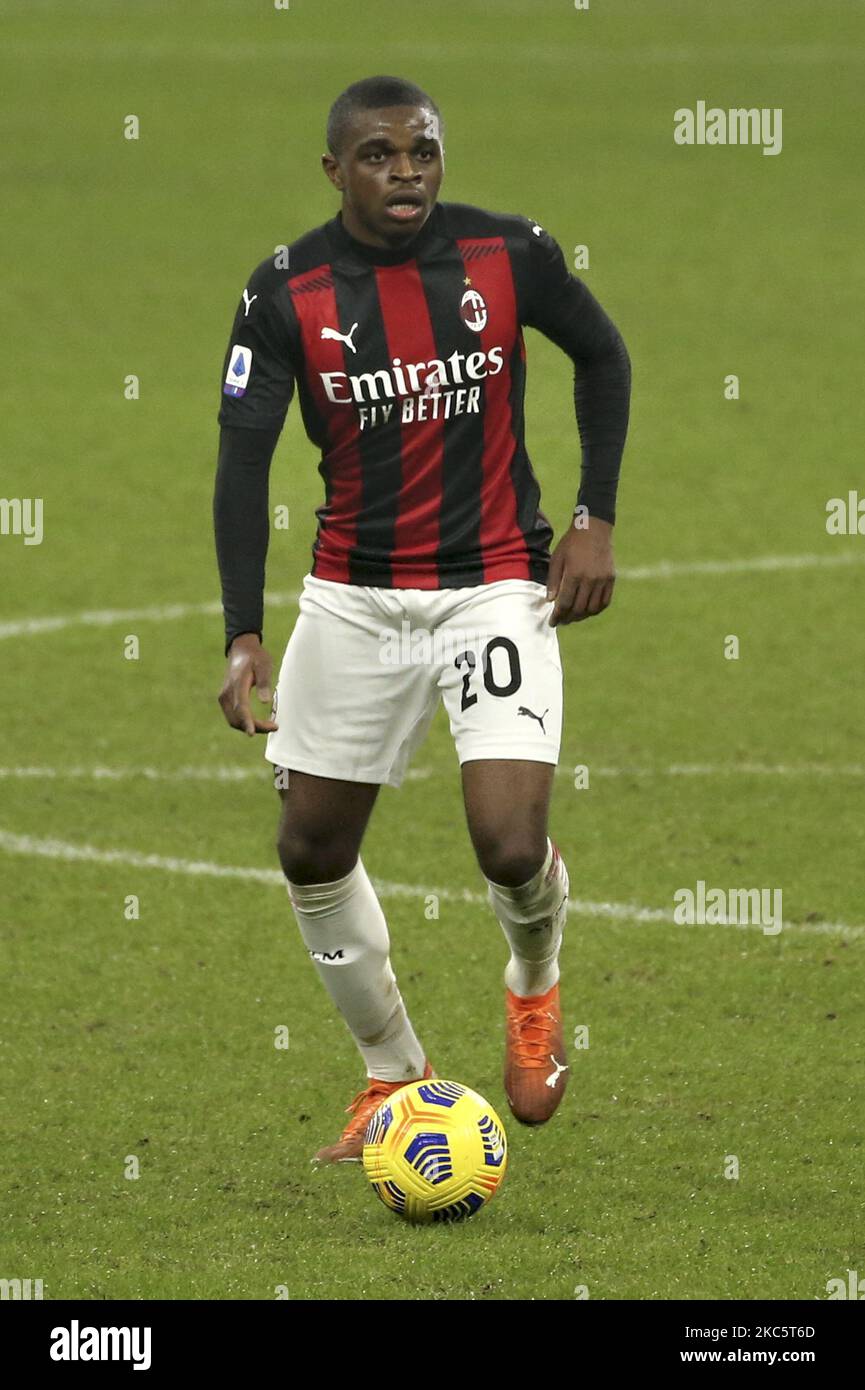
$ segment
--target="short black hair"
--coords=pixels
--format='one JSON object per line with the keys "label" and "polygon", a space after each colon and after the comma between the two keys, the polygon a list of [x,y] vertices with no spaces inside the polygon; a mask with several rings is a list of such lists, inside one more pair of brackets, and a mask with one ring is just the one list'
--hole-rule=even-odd
{"label": "short black hair", "polygon": [[441,129],[441,117],[438,106],[422,88],[407,80],[390,76],[377,76],[361,80],[351,85],[336,99],[330,110],[327,123],[327,146],[332,155],[338,156],[342,149],[347,128],[356,112],[398,106],[422,106],[430,108],[437,118]]}

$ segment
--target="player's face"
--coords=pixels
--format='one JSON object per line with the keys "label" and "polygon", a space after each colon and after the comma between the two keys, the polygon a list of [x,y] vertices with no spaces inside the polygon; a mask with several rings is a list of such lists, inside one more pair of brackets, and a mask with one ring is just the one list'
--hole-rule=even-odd
{"label": "player's face", "polygon": [[356,113],[339,157],[323,156],[323,165],[334,186],[343,193],[342,214],[345,229],[359,240],[384,248],[397,248],[417,234],[431,213],[442,181],[444,165],[438,118],[426,107],[391,107]]}

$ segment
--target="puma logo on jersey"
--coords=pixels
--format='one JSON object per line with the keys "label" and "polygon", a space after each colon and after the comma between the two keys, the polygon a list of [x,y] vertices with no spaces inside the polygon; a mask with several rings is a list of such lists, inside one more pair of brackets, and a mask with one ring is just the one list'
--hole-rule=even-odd
{"label": "puma logo on jersey", "polygon": [[550,1059],[555,1069],[545,1080],[545,1085],[551,1088],[555,1087],[559,1079],[560,1075],[569,1069],[567,1065],[559,1063],[553,1054],[550,1054]]}
{"label": "puma logo on jersey", "polygon": [[518,707],[518,716],[527,716],[533,718],[539,723],[543,733],[546,733],[545,727],[543,721],[549,709],[545,709],[542,715],[537,715],[525,706]]}
{"label": "puma logo on jersey", "polygon": [[253,302],[258,298],[257,293],[250,298],[246,289],[243,290],[243,298],[245,309],[244,317],[248,316],[249,310]]}
{"label": "puma logo on jersey", "polygon": [[352,340],[354,334],[359,325],[356,321],[347,335],[343,335],[338,331],[327,326],[322,327],[320,336],[322,340],[335,340],[340,341],[347,345],[354,354],[357,350]]}

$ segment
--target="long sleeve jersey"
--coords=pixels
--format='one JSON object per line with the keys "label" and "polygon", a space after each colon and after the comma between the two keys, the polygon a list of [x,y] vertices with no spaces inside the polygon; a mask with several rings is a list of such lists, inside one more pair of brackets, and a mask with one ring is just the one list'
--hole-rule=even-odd
{"label": "long sleeve jersey", "polygon": [[268,522],[268,473],[274,448],[296,388],[307,435],[319,452],[324,491],[312,553],[311,574],[345,584],[428,589],[479,585],[507,578],[546,579],[553,530],[540,508],[540,490],[524,443],[525,325],[538,329],[570,356],[574,365],[574,401],[582,451],[579,501],[594,515],[613,523],[619,467],[628,424],[630,364],[620,333],[583,283],[569,273],[561,249],[549,234],[530,219],[453,203],[437,203],[419,234],[398,252],[367,246],[348,234],[339,215],[256,267],[237,309],[224,362],[214,516],[228,644],[241,632],[261,632]]}

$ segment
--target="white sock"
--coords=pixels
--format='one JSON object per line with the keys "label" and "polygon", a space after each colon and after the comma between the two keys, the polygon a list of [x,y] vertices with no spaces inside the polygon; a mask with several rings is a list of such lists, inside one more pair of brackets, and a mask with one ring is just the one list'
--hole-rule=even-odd
{"label": "white sock", "polygon": [[505,984],[514,993],[523,997],[547,993],[559,980],[558,958],[567,912],[569,881],[567,872],[558,851],[548,838],[544,864],[526,884],[513,888],[488,882],[489,899],[511,948],[511,958],[505,970]]}
{"label": "white sock", "polygon": [[348,1027],[364,1059],[368,1076],[387,1081],[404,1081],[422,1077],[426,1057],[410,1024],[389,959],[389,936],[383,912],[360,858],[352,871],[343,878],[325,884],[297,885],[287,881],[288,892],[300,932],[321,979]]}

